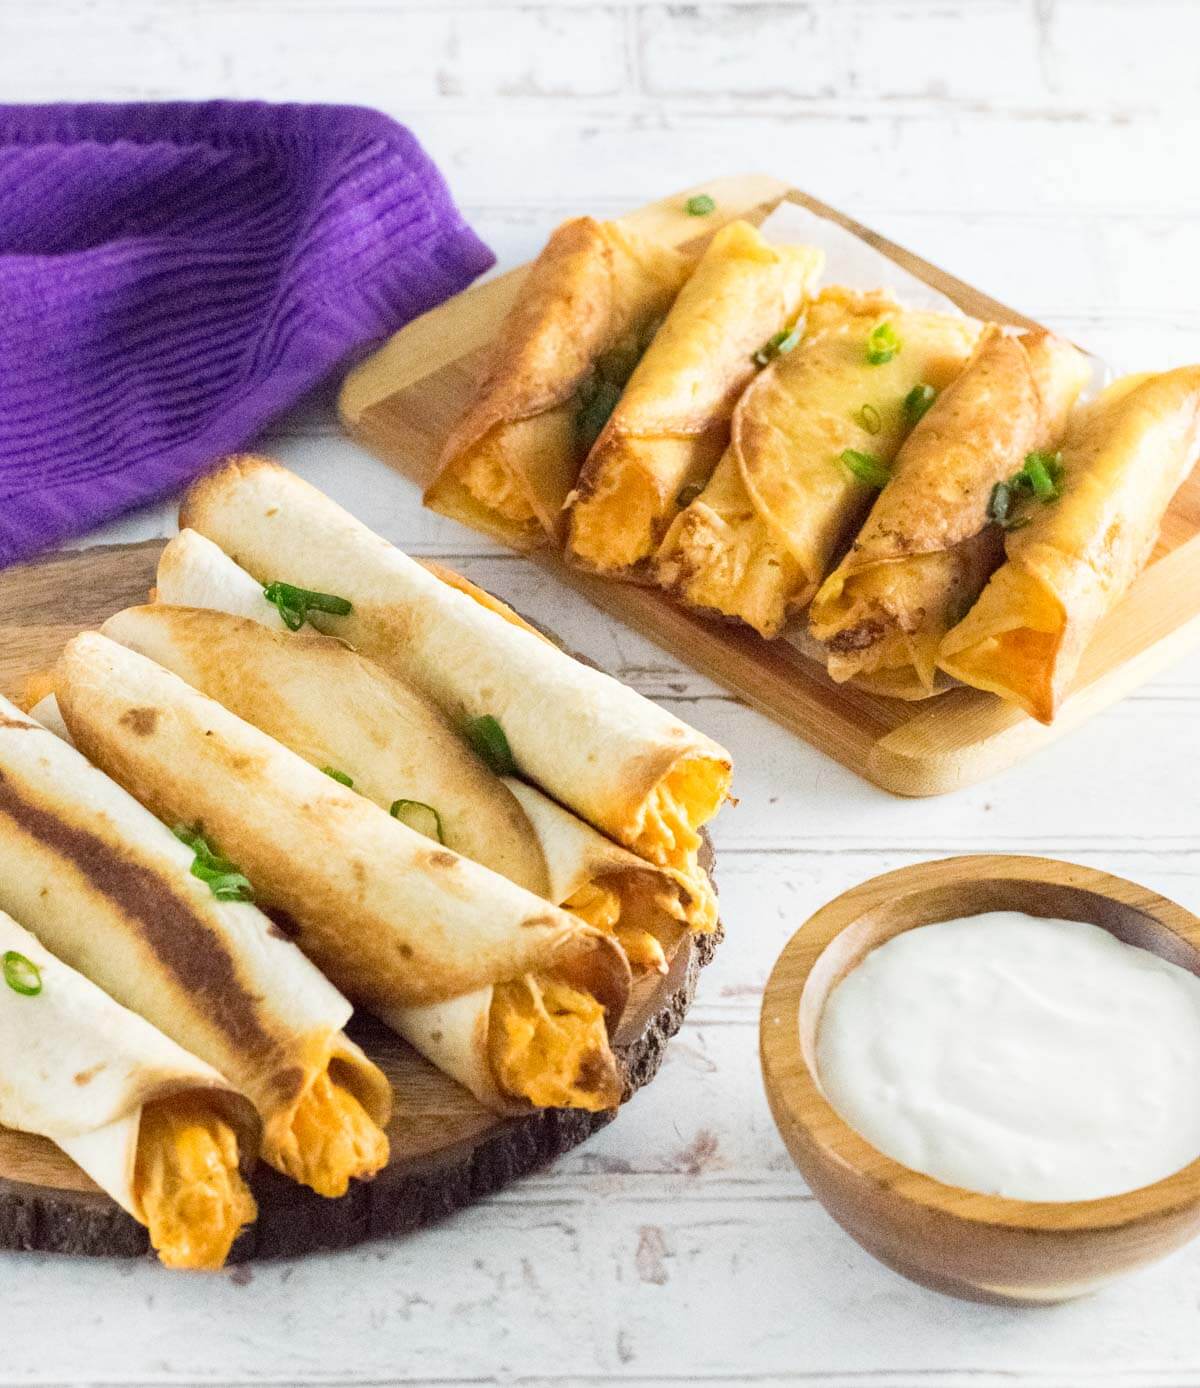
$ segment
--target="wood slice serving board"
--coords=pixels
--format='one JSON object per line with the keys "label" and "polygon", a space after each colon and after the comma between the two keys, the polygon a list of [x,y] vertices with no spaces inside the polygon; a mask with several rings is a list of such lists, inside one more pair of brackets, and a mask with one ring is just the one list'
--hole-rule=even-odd
{"label": "wood slice serving board", "polygon": [[[689,613],[656,590],[586,576],[545,551],[532,557],[586,597],[864,777],[893,792],[911,796],[939,794],[981,779],[1025,758],[1123,696],[1200,640],[1200,475],[1194,474],[1178,493],[1166,518],[1153,562],[1099,630],[1081,665],[1075,687],[1050,728],[993,696],[961,687],[924,703],[908,704],[834,684],[820,666],[783,641],[767,642],[748,629],[726,625]],[[468,398],[485,348],[514,299],[525,270],[518,269],[464,292],[406,327],[348,376],[338,402],[342,420],[354,438],[422,486],[428,481],[446,435]],[[807,195],[763,174],[712,180],[642,208],[626,219],[642,231],[679,246],[699,247],[723,224],[741,216],[757,223],[786,200],[834,222],[944,294],[970,315],[1029,329],[1039,324]],[[713,196],[718,211],[698,221],[683,211],[688,196],[701,191]]]}
{"label": "wood slice serving board", "polygon": [[[612,1115],[552,1109],[510,1119],[498,1119],[383,1026],[366,1017],[349,1030],[387,1074],[395,1090],[395,1115],[389,1127],[391,1162],[371,1183],[355,1184],[343,1199],[326,1200],[261,1166],[252,1181],[260,1216],[234,1247],[232,1259],[287,1255],[346,1246],[370,1237],[409,1231],[481,1198],[575,1146],[612,1119]],[[67,640],[126,606],[146,600],[163,542],[105,547],[57,555],[0,573],[0,693],[20,697],[27,675],[51,666]],[[0,1248],[134,1256],[148,1250],[146,1232],[47,1140],[0,1128]],[[613,1046],[625,1073],[627,1098],[656,1075],[667,1040],[677,1031],[694,995],[699,969],[711,959],[719,936],[680,939],[666,976],[638,984]]]}

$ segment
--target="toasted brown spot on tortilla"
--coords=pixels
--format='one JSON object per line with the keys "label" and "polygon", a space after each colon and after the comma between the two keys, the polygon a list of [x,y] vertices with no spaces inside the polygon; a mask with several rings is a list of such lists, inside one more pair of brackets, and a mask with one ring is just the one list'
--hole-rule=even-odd
{"label": "toasted brown spot on tortilla", "polygon": [[430,853],[428,860],[429,865],[433,867],[454,867],[459,860],[456,854],[442,850],[436,850]]}
{"label": "toasted brown spot on tortilla", "polygon": [[576,1077],[576,1086],[586,1091],[597,1089],[607,1076],[607,1068],[602,1057],[596,1051],[589,1051],[584,1056],[579,1065]]}
{"label": "toasted brown spot on tortilla", "polygon": [[545,928],[554,926],[559,923],[551,916],[538,914],[524,919],[521,923],[522,928]]}
{"label": "toasted brown spot on tortilla", "polygon": [[106,1068],[106,1062],[99,1062],[89,1068],[78,1072],[73,1077],[73,1082],[78,1086],[86,1086],[101,1072]]}
{"label": "toasted brown spot on tortilla", "polygon": [[840,654],[855,652],[867,649],[878,642],[884,636],[884,626],[879,620],[868,619],[835,634],[828,643],[828,647],[832,652]]}
{"label": "toasted brown spot on tortilla", "polygon": [[302,1095],[307,1079],[305,1070],[297,1066],[291,1066],[272,1075],[270,1082],[271,1088],[283,1106]]}
{"label": "toasted brown spot on tortilla", "polygon": [[125,710],[118,719],[119,724],[139,736],[149,736],[154,733],[161,711],[152,707],[132,707]]}
{"label": "toasted brown spot on tortilla", "polygon": [[133,857],[123,846],[109,842],[23,795],[9,775],[0,770],[0,813],[25,835],[49,846],[76,869],[93,891],[105,898],[130,922],[165,969],[176,980],[182,996],[194,999],[197,1010],[242,1048],[272,1047],[275,1042],[261,1024],[256,999],[243,985],[232,957],[223,941],[180,891],[174,891],[169,880]]}
{"label": "toasted brown spot on tortilla", "polygon": [[21,719],[16,719],[6,714],[0,713],[0,727],[29,730],[33,729],[37,729],[41,726],[33,721]]}
{"label": "toasted brown spot on tortilla", "polygon": [[267,913],[269,918],[268,933],[274,937],[289,941],[296,941],[302,933],[300,925],[290,913],[277,907],[270,909]]}

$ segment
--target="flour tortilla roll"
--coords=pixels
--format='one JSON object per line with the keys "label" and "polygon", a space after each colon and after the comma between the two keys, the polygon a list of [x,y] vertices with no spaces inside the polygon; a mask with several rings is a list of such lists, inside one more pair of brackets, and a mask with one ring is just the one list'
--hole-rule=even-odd
{"label": "flour tortilla roll", "polygon": [[728,444],[730,419],[735,403],[756,371],[755,354],[780,332],[791,328],[803,309],[825,260],[822,251],[808,246],[771,246],[748,222],[735,221],[717,232],[633,373],[604,430],[584,464],[569,504],[568,556],[586,568],[621,575],[652,555],[678,509],[680,489],[705,483]]}
{"label": "flour tortilla roll", "polygon": [[1070,686],[1081,655],[1101,619],[1115,606],[1151,556],[1170,498],[1194,466],[1200,446],[1200,365],[1116,382],[1073,416],[1061,448],[1061,496],[1047,504],[1029,503],[1028,524],[1008,530],[1005,540],[1006,561],[994,574],[976,605],[944,639],[938,663],[953,677],[1016,702],[1038,720],[1049,723]]}
{"label": "flour tortilla roll", "polygon": [[992,488],[1021,471],[1028,454],[1053,450],[1061,440],[1071,408],[1090,377],[1090,363],[1075,347],[1044,331],[1008,336],[995,326],[986,329],[967,368],[934,402],[898,451],[891,476],[850,550],[819,590],[809,614],[810,631],[826,648],[828,671],[837,681],[866,676],[891,681],[894,694],[915,699],[936,692],[936,658],[941,639],[974,603],[1003,554],[1001,533],[987,518]]}
{"label": "flour tortilla roll", "polygon": [[445,445],[436,477],[424,496],[428,506],[522,547],[561,537],[561,509],[596,432],[694,263],[672,248],[652,242],[619,222],[580,217],[560,225],[528,272],[517,300],[491,348],[486,371],[473,400]]}
{"label": "flour tortilla roll", "polygon": [[6,980],[0,990],[0,1124],[49,1139],[75,1161],[94,1182],[150,1231],[151,1242],[168,1267],[220,1268],[239,1230],[254,1219],[257,1209],[241,1175],[254,1164],[260,1128],[252,1105],[211,1067],[190,1054],[62,962],[4,912],[0,910],[0,954],[4,956]]}
{"label": "flour tortilla roll", "polygon": [[[503,1078],[525,1077],[529,1083],[512,1097],[539,1102],[555,1080],[554,1101],[599,1109],[617,1103],[621,1090],[606,1032],[618,1022],[630,988],[629,966],[617,942],[531,893],[415,831],[151,661],[97,633],[86,633],[69,643],[58,665],[57,697],[71,735],[89,756],[162,818],[194,823],[218,850],[236,858],[265,906],[284,915],[295,941],[335,983],[376,1013],[449,1000],[494,984],[499,1001],[489,1020],[511,1066]],[[537,1000],[522,983],[528,975],[538,983]]]}
{"label": "flour tortilla roll", "polygon": [[[775,361],[748,387],[734,411],[730,445],[704,491],[676,518],[656,558],[657,580],[687,604],[746,622],[766,638],[779,635],[788,616],[806,606],[869,508],[875,490],[840,459],[847,449],[866,456],[886,470],[907,433],[904,399],[919,384],[942,390],[961,372],[978,335],[980,325],[959,316],[905,309],[884,293],[858,294],[834,287],[823,292],[808,311],[806,332],[798,346]],[[886,334],[900,346],[887,360],[870,361],[873,344],[887,342]]]}
{"label": "flour tortilla roll", "polygon": [[[58,957],[220,1072],[253,1102],[263,1121],[262,1158],[283,1172],[327,1195],[343,1194],[351,1177],[369,1177],[386,1161],[390,1087],[384,1076],[341,1031],[352,1011],[349,1004],[251,903],[222,900],[191,870],[197,854],[70,745],[0,699],[0,905],[37,935]],[[156,716],[142,709],[130,711],[118,733],[141,740]]]}
{"label": "flour tortilla roll", "polygon": [[[103,626],[104,634],[151,659],[316,766],[350,779],[354,790],[418,828],[437,833],[445,845],[617,937],[636,965],[665,968],[664,944],[678,939],[687,890],[668,873],[620,848],[536,790],[496,776],[427,698],[336,640],[316,634],[279,632],[223,612],[159,604],[120,612]],[[221,554],[222,563],[244,582],[257,592],[263,613],[274,611],[252,579]]]}
{"label": "flour tortilla roll", "polygon": [[715,814],[727,795],[732,764],[724,749],[620,683],[570,657],[437,577],[384,541],[312,487],[277,465],[256,458],[236,458],[191,489],[180,522],[202,532],[263,584],[279,580],[344,598],[353,604],[348,616],[311,615],[310,620],[424,691],[457,726],[486,715],[499,721],[521,778],[532,782],[605,833],[650,862],[680,871],[690,891],[689,922],[694,929],[713,929],[716,922],[715,896],[697,860],[700,826]]}

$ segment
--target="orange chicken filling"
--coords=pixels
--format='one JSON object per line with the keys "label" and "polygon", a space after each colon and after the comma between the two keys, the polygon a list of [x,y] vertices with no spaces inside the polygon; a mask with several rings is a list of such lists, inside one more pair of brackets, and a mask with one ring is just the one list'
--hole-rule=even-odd
{"label": "orange chicken filling", "polygon": [[636,916],[664,912],[668,918],[681,919],[682,913],[675,899],[667,892],[639,892],[631,886],[628,903],[616,888],[597,881],[584,884],[562,904],[562,908],[573,913],[595,928],[618,939],[633,969],[663,973],[667,967],[663,945],[652,927],[637,921]]}
{"label": "orange chicken filling", "polygon": [[699,933],[710,933],[717,925],[717,901],[708,876],[697,860],[701,839],[695,826],[706,821],[719,807],[728,789],[729,769],[714,758],[696,758],[683,760],[654,790],[632,835],[625,840],[633,850],[651,862],[676,869],[690,896],[686,911],[689,926]]}
{"label": "orange chicken filling", "polygon": [[464,458],[461,467],[461,481],[466,490],[479,502],[505,519],[516,522],[529,522],[535,520],[535,512],[505,462],[502,446],[499,441],[493,440],[470,450]]}
{"label": "orange chicken filling", "polygon": [[197,1096],[182,1096],[146,1105],[139,1128],[134,1187],[135,1199],[160,1260],[168,1267],[213,1270],[221,1268],[240,1229],[255,1219],[257,1207],[239,1172],[237,1140],[233,1129]]}
{"label": "orange chicken filling", "polygon": [[263,1158],[275,1168],[325,1197],[344,1196],[352,1179],[370,1179],[388,1162],[389,1140],[355,1096],[331,1078],[326,1069],[311,1084],[295,1108],[268,1125],[264,1139]]}
{"label": "orange chicken filling", "polygon": [[604,1007],[593,997],[557,979],[528,974],[521,979],[495,986],[491,1008],[489,1034],[489,1058],[499,1087],[513,1097],[526,1099],[539,1108],[569,1107],[595,1111],[617,1107],[622,1093],[622,1085],[608,1041]]}

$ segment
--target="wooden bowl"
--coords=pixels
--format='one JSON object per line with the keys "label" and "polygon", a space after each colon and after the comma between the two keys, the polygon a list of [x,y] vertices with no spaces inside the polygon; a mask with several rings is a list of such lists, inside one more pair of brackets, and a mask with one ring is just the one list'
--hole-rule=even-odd
{"label": "wooden bowl", "polygon": [[901,932],[927,924],[998,909],[1092,922],[1130,945],[1140,946],[1200,976],[1200,920],[1178,905],[1124,879],[1080,866],[1035,857],[979,855],[926,863],[879,876],[847,892],[820,910],[789,940],[768,981],[761,1014],[761,1058],[770,1108],[787,1147],[817,1198],[853,1238],[888,1266],[924,1286],[968,1299],[1010,1303],[1059,1302],[1076,1296],[1179,1248],[1200,1229],[1200,1160],[1144,1188],[1112,1197],[1074,1202],[1029,1202],[974,1193],[911,1170],[879,1152],[847,1125],[827,1102],[816,1075],[815,1042],[822,1010],[832,990],[872,949]]}

